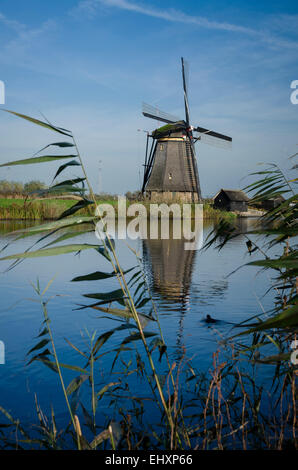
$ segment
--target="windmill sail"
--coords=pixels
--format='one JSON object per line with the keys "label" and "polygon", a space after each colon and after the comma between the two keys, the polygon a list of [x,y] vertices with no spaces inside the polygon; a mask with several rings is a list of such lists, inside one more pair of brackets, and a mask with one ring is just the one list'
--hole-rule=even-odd
{"label": "windmill sail", "polygon": [[182,73],[183,85],[184,95],[185,113],[186,118],[185,121],[188,127],[190,122],[189,117],[189,107],[187,89],[187,84],[185,67],[185,63],[183,57],[181,58],[182,68]]}
{"label": "windmill sail", "polygon": [[206,129],[202,127],[197,127],[193,130],[195,131],[202,135],[206,135],[220,139],[224,140],[228,142],[232,142],[232,138],[226,135]]}
{"label": "windmill sail", "polygon": [[217,138],[210,136],[207,135],[209,134],[198,134],[200,135],[195,135],[195,139],[199,141],[200,143],[209,145],[209,146],[226,149],[229,150],[232,148],[232,142],[230,142]]}
{"label": "windmill sail", "polygon": [[218,133],[201,127],[196,127],[193,131],[195,134],[195,138],[201,142],[215,147],[222,148],[231,149],[232,145],[232,138],[223,134]]}
{"label": "windmill sail", "polygon": [[157,107],[152,106],[146,103],[142,103],[142,112],[144,116],[163,122],[168,123],[173,123],[178,121],[181,120],[177,117],[162,111]]}
{"label": "windmill sail", "polygon": [[186,133],[186,137],[188,141],[188,144],[191,162],[194,183],[199,199],[201,199],[201,192],[200,187],[199,178],[195,153],[194,143],[192,131],[190,127],[190,119],[188,97],[187,85],[188,77],[188,65],[181,56],[182,71],[182,75],[184,95],[185,113]]}

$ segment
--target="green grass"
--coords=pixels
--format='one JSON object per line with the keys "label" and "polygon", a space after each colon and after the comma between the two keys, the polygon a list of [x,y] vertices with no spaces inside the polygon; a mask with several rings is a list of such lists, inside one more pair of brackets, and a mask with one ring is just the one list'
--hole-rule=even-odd
{"label": "green grass", "polygon": [[236,214],[232,212],[215,209],[209,204],[204,204],[203,209],[204,219],[208,219],[217,220],[224,219],[229,221],[233,221],[237,218]]}
{"label": "green grass", "polygon": [[42,204],[51,205],[56,204],[62,207],[63,209],[71,206],[73,202],[72,200],[67,200],[57,199],[49,200],[45,199],[43,200],[27,199],[27,201],[24,200],[26,199],[18,198],[0,198],[0,208],[9,208],[13,205],[20,206],[18,207],[23,207],[25,203],[28,204]]}
{"label": "green grass", "polygon": [[70,207],[74,201],[70,200],[61,200],[57,199],[53,200],[36,200],[14,199],[2,198],[0,201],[0,219],[3,220],[40,220],[53,219],[59,216],[62,212]]}
{"label": "green grass", "polygon": [[[56,199],[34,199],[0,198],[0,220],[51,220],[58,217],[66,210],[76,203],[76,200]],[[209,204],[204,204],[204,219],[208,219],[217,220],[221,219],[232,220],[236,218],[235,214],[228,212],[215,209]],[[115,211],[117,215],[117,205],[118,201],[114,199],[110,199],[106,200],[98,200],[97,204],[109,204],[115,207]],[[87,215],[90,209],[92,214],[94,212],[92,206],[89,206],[89,209],[83,209],[77,212],[77,215]],[[150,203],[141,201],[127,201],[128,206],[134,203],[142,203],[149,209]]]}

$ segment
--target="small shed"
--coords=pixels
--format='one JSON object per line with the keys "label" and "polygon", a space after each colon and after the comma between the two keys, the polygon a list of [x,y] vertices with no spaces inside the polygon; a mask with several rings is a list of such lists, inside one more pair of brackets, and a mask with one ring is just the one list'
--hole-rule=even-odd
{"label": "small shed", "polygon": [[258,206],[262,209],[268,210],[272,210],[276,208],[284,202],[285,202],[285,198],[281,195],[279,195],[279,196],[267,199],[258,204],[255,205]]}
{"label": "small shed", "polygon": [[221,189],[215,196],[213,199],[213,204],[214,208],[228,211],[232,211],[247,212],[248,208],[249,197],[241,190]]}

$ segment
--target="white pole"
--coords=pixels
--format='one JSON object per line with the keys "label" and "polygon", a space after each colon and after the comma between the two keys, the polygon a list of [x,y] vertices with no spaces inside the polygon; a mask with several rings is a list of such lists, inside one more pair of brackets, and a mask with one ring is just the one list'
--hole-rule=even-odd
{"label": "white pole", "polygon": [[99,196],[102,191],[102,187],[101,174],[102,169],[101,166],[102,160],[99,160],[99,166],[98,181],[98,192]]}

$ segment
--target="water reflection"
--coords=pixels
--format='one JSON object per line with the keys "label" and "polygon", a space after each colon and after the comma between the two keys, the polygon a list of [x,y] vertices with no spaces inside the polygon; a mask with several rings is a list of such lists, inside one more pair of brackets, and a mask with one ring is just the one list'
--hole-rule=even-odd
{"label": "water reflection", "polygon": [[[184,321],[188,311],[191,309],[191,293],[192,279],[195,265],[199,256],[199,251],[203,245],[203,223],[199,223],[195,229],[195,236],[196,242],[193,250],[186,250],[185,239],[175,239],[172,237],[165,239],[160,238],[153,240],[149,238],[142,240],[143,265],[153,293],[155,298],[165,300],[167,312],[177,311],[179,316],[178,325],[178,329],[176,333],[176,351],[178,361],[183,354],[184,338]],[[209,286],[209,295],[227,288],[227,281],[220,288],[218,284]],[[199,293],[199,297],[207,295],[204,287]],[[196,279],[196,286],[198,286],[198,279]],[[160,222],[151,222],[152,223],[160,224]]]}
{"label": "water reflection", "polygon": [[0,234],[1,234],[5,235],[18,230],[28,228],[35,225],[38,225],[42,222],[38,221],[34,221],[28,220],[29,221],[19,220],[1,220],[0,223]]}
{"label": "water reflection", "polygon": [[[192,310],[195,305],[200,305],[209,312],[208,307],[223,298],[228,289],[229,283],[225,276],[217,276],[217,266],[211,258],[211,252],[202,254],[199,250],[203,245],[203,233],[208,234],[213,227],[213,222],[204,221],[204,231],[202,224],[198,226],[196,235],[197,245],[195,250],[185,250],[185,239],[161,238],[154,240],[148,238],[142,241],[143,264],[153,293],[158,301],[163,300],[166,305],[166,313],[178,312],[179,317],[176,335],[176,350],[178,359],[182,356],[184,343],[184,324],[187,312]],[[240,251],[235,248],[245,241],[244,233],[255,228],[257,221],[253,219],[239,219],[236,224],[237,239],[230,242],[230,246],[235,250],[234,255]],[[210,254],[210,265],[213,265],[213,276],[206,279],[204,273],[206,258]]]}
{"label": "water reflection", "polygon": [[191,278],[196,254],[196,250],[185,250],[184,244],[185,240],[175,240],[171,239],[167,240],[157,239],[159,240],[143,240],[143,262],[148,275],[151,279],[154,290],[160,294],[164,298],[169,301],[181,303],[181,308],[186,310],[189,300],[189,290],[191,283]]}
{"label": "water reflection", "polygon": [[191,281],[197,250],[186,251],[184,246],[185,240],[159,240],[143,240],[143,261],[144,267],[150,280],[151,289],[160,296],[175,305],[175,309],[180,309],[179,328],[177,332],[177,348],[181,351],[183,343],[183,329],[184,317],[189,309]]}

